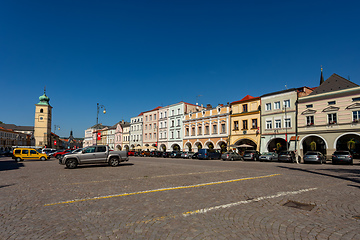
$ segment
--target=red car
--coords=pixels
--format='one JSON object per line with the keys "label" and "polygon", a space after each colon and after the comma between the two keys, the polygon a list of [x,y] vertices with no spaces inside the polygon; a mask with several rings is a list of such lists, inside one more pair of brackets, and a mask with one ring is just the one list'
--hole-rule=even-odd
{"label": "red car", "polygon": [[134,156],[135,155],[135,151],[128,151],[127,154],[129,156]]}
{"label": "red car", "polygon": [[68,149],[66,150],[62,150],[58,151],[53,154],[53,157],[58,158],[62,155],[63,155],[72,151],[72,149]]}

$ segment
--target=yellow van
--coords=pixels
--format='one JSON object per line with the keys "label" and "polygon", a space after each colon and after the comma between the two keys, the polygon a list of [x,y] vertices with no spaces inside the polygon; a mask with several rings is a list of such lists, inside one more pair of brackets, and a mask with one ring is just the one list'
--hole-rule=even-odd
{"label": "yellow van", "polygon": [[48,154],[40,153],[36,150],[33,148],[16,148],[13,150],[13,154],[12,158],[17,162],[27,160],[40,160],[44,161],[50,158],[46,155]]}

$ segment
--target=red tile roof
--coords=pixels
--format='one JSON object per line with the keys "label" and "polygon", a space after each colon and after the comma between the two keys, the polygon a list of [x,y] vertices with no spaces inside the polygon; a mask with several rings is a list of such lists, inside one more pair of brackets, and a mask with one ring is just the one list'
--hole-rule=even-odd
{"label": "red tile roof", "polygon": [[252,100],[258,99],[261,97],[253,97],[249,95],[246,95],[243,99],[236,101],[235,101],[230,104],[239,103],[240,102]]}

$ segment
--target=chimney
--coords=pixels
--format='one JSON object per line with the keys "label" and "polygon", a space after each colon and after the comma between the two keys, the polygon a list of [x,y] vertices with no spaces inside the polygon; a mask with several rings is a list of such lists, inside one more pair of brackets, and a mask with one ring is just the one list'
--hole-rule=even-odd
{"label": "chimney", "polygon": [[212,105],[211,104],[207,104],[206,109],[211,109],[212,107]]}

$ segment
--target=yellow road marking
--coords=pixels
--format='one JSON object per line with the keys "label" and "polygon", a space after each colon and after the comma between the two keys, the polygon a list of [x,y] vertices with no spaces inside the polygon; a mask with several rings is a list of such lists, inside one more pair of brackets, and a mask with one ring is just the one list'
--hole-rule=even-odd
{"label": "yellow road marking", "polygon": [[129,179],[112,179],[106,180],[92,181],[84,182],[70,183],[67,185],[77,185],[82,184],[99,183],[105,182],[122,181],[135,180],[142,179],[147,178],[145,179],[158,178],[168,177],[179,176],[185,176],[190,175],[205,174],[214,173],[229,172],[233,170],[223,170],[221,171],[215,171],[201,172],[189,173],[177,174],[163,175],[147,177],[141,177]]}
{"label": "yellow road marking", "polygon": [[107,199],[117,197],[129,196],[134,195],[149,193],[159,192],[166,191],[183,189],[192,188],[215,185],[220,184],[229,183],[248,180],[258,179],[272,177],[282,175],[280,174],[271,174],[273,175],[268,175],[256,177],[243,178],[237,179],[229,180],[214,182],[199,184],[194,185],[182,186],[167,188],[158,189],[142,191],[129,193],[125,193],[121,194],[104,196],[89,198],[82,199],[78,199],[66,201],[55,203],[46,204],[43,206],[50,206],[63,204],[67,204],[86,201],[96,200],[103,199]]}

